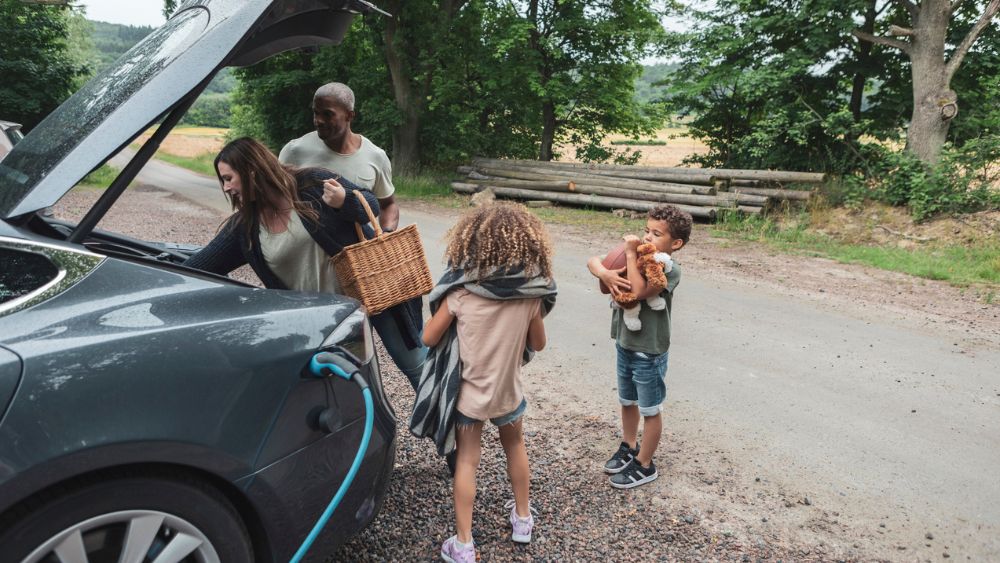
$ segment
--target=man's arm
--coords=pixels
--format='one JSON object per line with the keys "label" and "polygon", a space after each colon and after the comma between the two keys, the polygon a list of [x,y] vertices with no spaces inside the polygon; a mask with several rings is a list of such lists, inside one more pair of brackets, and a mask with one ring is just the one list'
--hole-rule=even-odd
{"label": "man's arm", "polygon": [[381,210],[379,217],[379,222],[382,229],[387,232],[396,230],[399,222],[399,207],[394,198],[394,194],[378,200]]}

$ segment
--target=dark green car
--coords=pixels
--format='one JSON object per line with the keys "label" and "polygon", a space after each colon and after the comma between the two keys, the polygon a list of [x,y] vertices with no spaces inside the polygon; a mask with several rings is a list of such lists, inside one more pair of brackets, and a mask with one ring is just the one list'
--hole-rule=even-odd
{"label": "dark green car", "polygon": [[[217,71],[226,66],[252,64],[280,51],[309,45],[339,43],[356,14],[372,8],[359,0],[189,0],[163,25],[81,89],[28,134],[0,162],[0,562],[214,562],[287,561],[302,544],[347,473],[360,444],[366,411],[358,386],[339,378],[317,378],[306,368],[316,352],[332,351],[358,370],[374,396],[374,429],[357,477],[308,554],[319,561],[376,517],[386,493],[395,454],[395,417],[382,390],[368,317],[356,301],[332,295],[261,289],[181,266],[189,252],[168,243],[139,241],[94,227]],[[159,128],[79,224],[58,221],[41,214],[82,178],[155,124]]]}

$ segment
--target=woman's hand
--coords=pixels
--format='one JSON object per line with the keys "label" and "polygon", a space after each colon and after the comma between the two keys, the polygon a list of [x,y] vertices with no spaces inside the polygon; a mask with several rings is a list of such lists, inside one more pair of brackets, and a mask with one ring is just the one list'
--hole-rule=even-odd
{"label": "woman's hand", "polygon": [[334,179],[328,179],[323,182],[323,190],[322,201],[328,206],[339,210],[344,204],[346,197],[346,189]]}

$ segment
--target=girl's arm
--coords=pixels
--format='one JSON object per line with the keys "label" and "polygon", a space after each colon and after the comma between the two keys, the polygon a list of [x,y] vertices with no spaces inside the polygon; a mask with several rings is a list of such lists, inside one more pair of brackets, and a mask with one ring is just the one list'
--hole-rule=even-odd
{"label": "girl's arm", "polygon": [[439,308],[424,327],[422,338],[424,344],[429,347],[434,347],[441,339],[451,324],[454,318],[449,309],[447,303],[447,299],[443,299]]}
{"label": "girl's arm", "polygon": [[540,311],[531,321],[528,328],[527,337],[527,344],[530,349],[536,351],[541,351],[546,346],[546,337],[543,319]]}

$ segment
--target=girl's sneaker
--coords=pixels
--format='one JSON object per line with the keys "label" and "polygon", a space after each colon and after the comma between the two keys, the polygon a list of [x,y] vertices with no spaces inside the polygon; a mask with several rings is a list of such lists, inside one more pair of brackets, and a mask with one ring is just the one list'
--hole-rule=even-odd
{"label": "girl's sneaker", "polygon": [[516,504],[514,500],[506,502],[505,507],[510,509],[510,513],[509,517],[512,528],[512,542],[525,544],[530,543],[534,520],[532,513],[538,513],[535,509],[529,505],[529,516],[525,518],[520,517],[516,512]]}
{"label": "girl's sneaker", "polygon": [[468,544],[460,545],[456,535],[449,538],[442,544],[441,553],[441,558],[448,563],[476,563],[476,556],[474,542],[470,541]]}

